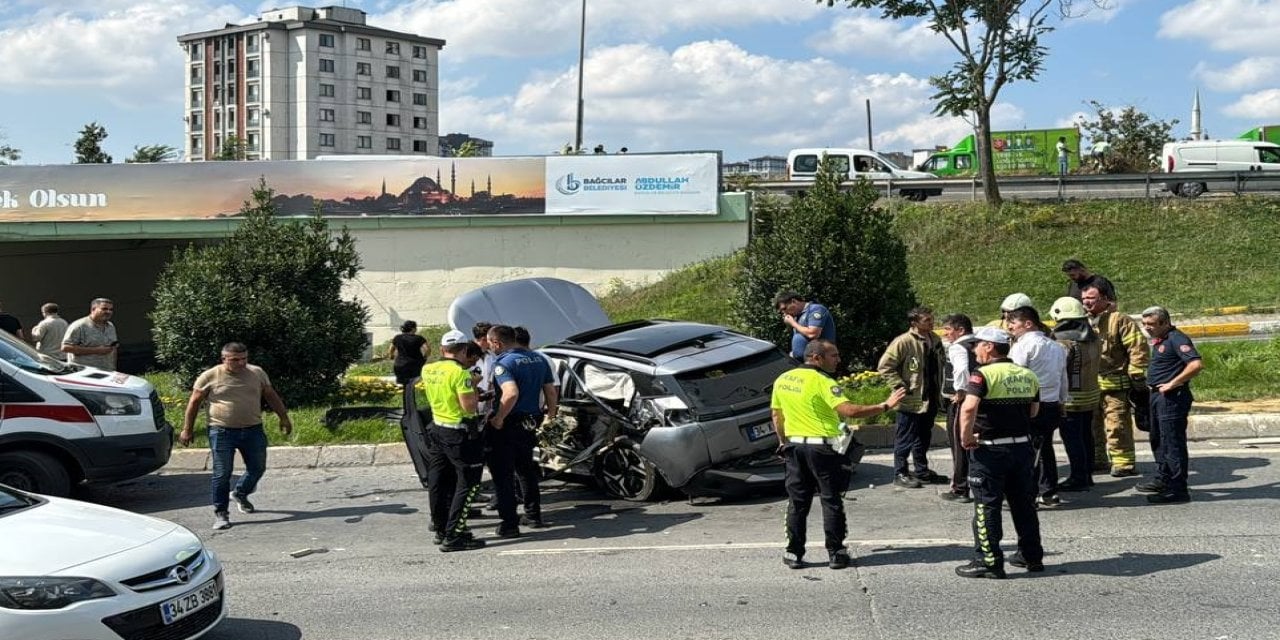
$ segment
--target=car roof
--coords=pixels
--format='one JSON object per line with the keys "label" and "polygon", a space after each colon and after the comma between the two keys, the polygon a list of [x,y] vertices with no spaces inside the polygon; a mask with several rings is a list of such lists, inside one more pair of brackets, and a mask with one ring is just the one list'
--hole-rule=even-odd
{"label": "car roof", "polygon": [[530,332],[533,345],[551,344],[575,334],[609,325],[610,320],[597,300],[584,287],[569,281],[555,278],[539,277],[514,280],[485,286],[462,294],[451,303],[448,312],[448,322],[452,327],[470,335],[472,327],[478,322],[526,327]]}

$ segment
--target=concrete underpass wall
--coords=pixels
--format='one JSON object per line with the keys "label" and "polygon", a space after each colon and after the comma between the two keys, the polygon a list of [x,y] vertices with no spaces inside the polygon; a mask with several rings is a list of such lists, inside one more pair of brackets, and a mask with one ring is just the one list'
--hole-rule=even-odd
{"label": "concrete underpass wall", "polygon": [[410,318],[422,325],[445,324],[447,307],[458,294],[484,285],[522,277],[549,276],[574,281],[599,294],[619,282],[629,284],[652,282],[670,271],[707,258],[728,254],[744,246],[748,237],[746,197],[736,194],[721,199],[721,213],[716,216],[664,216],[480,218],[412,221],[414,226],[405,228],[403,220],[386,220],[397,228],[352,228],[365,268],[348,292],[365,302],[371,313],[369,328],[376,343],[390,339],[402,321]]}

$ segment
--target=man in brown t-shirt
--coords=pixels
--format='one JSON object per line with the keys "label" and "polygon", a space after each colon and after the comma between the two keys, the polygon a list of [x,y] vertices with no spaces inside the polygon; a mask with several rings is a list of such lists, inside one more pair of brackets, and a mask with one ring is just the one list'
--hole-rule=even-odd
{"label": "man in brown t-shirt", "polygon": [[[292,430],[292,424],[283,401],[273,388],[267,375],[260,367],[248,364],[248,351],[244,343],[230,342],[221,351],[222,364],[205,371],[197,377],[186,409],[183,428],[178,439],[185,447],[193,440],[195,420],[201,405],[208,401],[208,426],[213,465],[211,488],[215,512],[214,530],[230,528],[228,509],[230,500],[235,501],[240,512],[251,513],[256,509],[248,499],[265,471],[267,451],[267,439],[263,430],[261,408],[264,400],[279,417],[281,432],[287,436]],[[240,452],[246,468],[232,493],[231,482],[235,451]]]}

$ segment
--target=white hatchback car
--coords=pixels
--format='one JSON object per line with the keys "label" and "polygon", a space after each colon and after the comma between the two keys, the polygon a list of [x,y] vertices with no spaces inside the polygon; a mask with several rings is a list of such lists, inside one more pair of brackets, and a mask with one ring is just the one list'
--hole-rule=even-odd
{"label": "white hatchback car", "polygon": [[221,563],[194,533],[174,523],[94,504],[27,493],[0,484],[0,637],[27,640],[147,640],[151,639],[186,640],[204,635],[226,616]]}

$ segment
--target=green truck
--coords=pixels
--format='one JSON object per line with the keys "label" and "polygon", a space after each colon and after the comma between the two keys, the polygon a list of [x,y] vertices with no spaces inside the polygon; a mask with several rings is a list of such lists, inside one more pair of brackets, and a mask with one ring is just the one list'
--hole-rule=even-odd
{"label": "green truck", "polygon": [[[992,133],[993,158],[997,175],[1055,175],[1059,172],[1056,147],[1059,137],[1065,137],[1069,154],[1068,163],[1069,171],[1077,170],[1080,165],[1081,134],[1077,128],[1061,128],[1036,130],[1000,131]],[[935,152],[916,169],[942,177],[969,175],[977,171],[975,135],[969,135],[947,150]]]}
{"label": "green truck", "polygon": [[1280,144],[1280,125],[1266,125],[1254,128],[1241,134],[1237,139],[1255,141],[1262,141]]}

